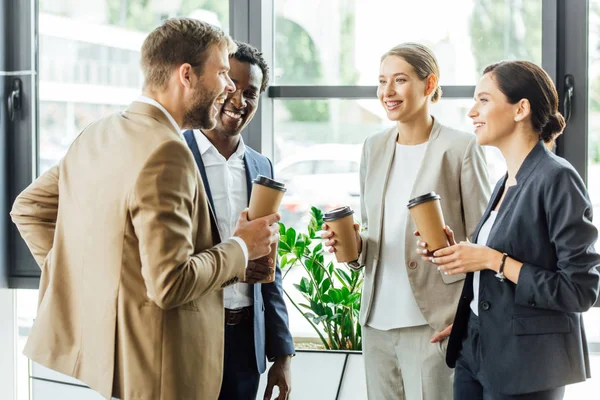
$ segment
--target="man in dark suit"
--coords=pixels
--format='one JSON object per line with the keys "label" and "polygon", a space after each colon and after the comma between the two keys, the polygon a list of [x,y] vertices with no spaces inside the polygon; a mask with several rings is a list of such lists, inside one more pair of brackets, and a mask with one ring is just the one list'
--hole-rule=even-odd
{"label": "man in dark suit", "polygon": [[[253,179],[258,175],[273,177],[273,169],[270,160],[245,145],[240,133],[255,115],[261,94],[267,87],[269,69],[260,52],[246,43],[238,43],[237,53],[231,55],[229,75],[236,87],[235,92],[230,94],[218,111],[216,128],[209,130],[190,130],[183,132],[200,170],[210,203],[216,217],[216,225],[222,237],[228,237],[241,211],[247,207],[251,192]],[[225,288],[224,298],[225,306],[225,354],[223,379],[219,400],[231,400],[254,399],[257,394],[260,376],[266,369],[266,358],[274,362],[269,372],[267,388],[264,397],[270,399],[274,386],[278,386],[281,399],[287,399],[291,388],[290,360],[294,353],[294,344],[288,326],[288,316],[282,293],[282,275],[279,267],[275,265],[276,278],[273,283],[261,284],[251,280]],[[270,262],[264,259],[260,262]]]}

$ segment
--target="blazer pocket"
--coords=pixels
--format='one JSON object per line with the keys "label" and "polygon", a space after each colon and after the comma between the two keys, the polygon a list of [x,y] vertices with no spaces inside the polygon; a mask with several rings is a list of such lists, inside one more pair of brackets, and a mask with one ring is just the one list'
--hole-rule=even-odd
{"label": "blazer pocket", "polygon": [[540,316],[522,317],[514,316],[512,322],[513,335],[535,335],[559,333],[570,333],[570,323],[568,317],[563,315],[563,316],[557,315],[559,316]]}
{"label": "blazer pocket", "polygon": [[466,274],[446,275],[442,272],[440,270],[440,274],[444,283],[447,284],[451,284],[465,280],[466,276]]}

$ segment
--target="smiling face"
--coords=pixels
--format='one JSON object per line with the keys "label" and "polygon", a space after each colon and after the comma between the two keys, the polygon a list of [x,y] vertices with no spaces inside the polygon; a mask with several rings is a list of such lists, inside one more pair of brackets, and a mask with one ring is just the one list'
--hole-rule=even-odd
{"label": "smiling face", "polygon": [[235,87],[227,73],[230,67],[227,47],[223,45],[214,45],[207,50],[208,56],[202,68],[202,71],[195,84],[193,89],[189,90],[185,95],[186,101],[190,104],[187,109],[184,115],[183,127],[188,128],[211,129],[215,126],[217,117],[221,106],[227,96],[235,91]]}
{"label": "smiling face", "polygon": [[378,97],[387,114],[388,118],[393,121],[404,122],[409,121],[422,112],[427,112],[427,106],[431,92],[431,87],[435,88],[436,84],[436,78],[432,75],[424,80],[420,80],[413,67],[403,58],[391,55],[383,59],[380,66],[379,84],[377,92]]}
{"label": "smiling face", "polygon": [[257,110],[260,97],[260,92],[263,76],[262,72],[259,66],[231,58],[229,75],[236,87],[235,92],[229,93],[224,103],[217,105],[218,112],[217,113],[215,132],[230,137],[240,134],[241,132],[253,118]]}
{"label": "smiling face", "polygon": [[507,98],[500,90],[494,79],[493,71],[483,75],[476,87],[475,92],[475,103],[468,115],[473,121],[478,144],[496,146],[515,131],[517,123],[515,119],[518,109],[518,105],[514,105],[509,103]]}

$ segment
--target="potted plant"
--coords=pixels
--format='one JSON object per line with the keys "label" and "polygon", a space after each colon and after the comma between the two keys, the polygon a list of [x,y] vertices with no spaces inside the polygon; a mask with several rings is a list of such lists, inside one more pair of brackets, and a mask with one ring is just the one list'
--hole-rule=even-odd
{"label": "potted plant", "polygon": [[284,288],[284,293],[291,303],[310,324],[318,335],[324,348],[328,350],[349,350],[360,351],[362,347],[362,334],[359,319],[362,286],[364,281],[363,272],[354,270],[343,264],[337,264],[332,260],[326,261],[325,252],[321,238],[317,234],[323,223],[323,213],[319,208],[312,207],[307,232],[299,232],[280,223],[280,238],[279,247],[280,265],[284,280],[293,267],[302,267],[307,275],[294,285],[305,301],[295,301]]}

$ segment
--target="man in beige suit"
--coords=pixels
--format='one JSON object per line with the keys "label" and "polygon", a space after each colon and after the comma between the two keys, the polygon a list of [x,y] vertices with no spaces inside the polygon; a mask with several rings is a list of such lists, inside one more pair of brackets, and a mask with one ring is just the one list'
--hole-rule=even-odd
{"label": "man in beige suit", "polygon": [[243,212],[232,237],[219,239],[201,179],[192,155],[180,134],[180,128],[214,128],[217,103],[236,88],[228,77],[229,55],[236,45],[221,30],[193,19],[169,19],[146,38],[141,53],[145,93],[126,110],[94,122],[82,132],[61,161],[22,192],[13,205],[12,218],[41,268],[38,314],[24,352],[31,360],[81,380],[107,398],[162,400],[217,399],[222,378],[224,324],[222,288],[245,279],[261,279],[269,271],[257,264],[247,262],[269,254],[270,245],[278,240],[277,214],[250,222]]}

